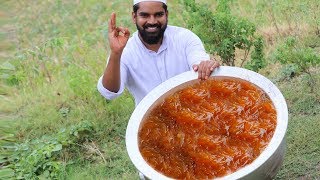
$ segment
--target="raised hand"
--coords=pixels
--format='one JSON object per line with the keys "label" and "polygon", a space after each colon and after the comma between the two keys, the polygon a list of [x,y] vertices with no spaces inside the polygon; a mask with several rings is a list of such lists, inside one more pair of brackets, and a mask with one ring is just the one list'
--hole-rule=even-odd
{"label": "raised hand", "polygon": [[128,28],[121,27],[117,27],[116,24],[116,14],[114,13],[112,13],[108,24],[108,37],[111,51],[114,53],[119,54],[121,54],[130,36],[130,32],[129,32]]}

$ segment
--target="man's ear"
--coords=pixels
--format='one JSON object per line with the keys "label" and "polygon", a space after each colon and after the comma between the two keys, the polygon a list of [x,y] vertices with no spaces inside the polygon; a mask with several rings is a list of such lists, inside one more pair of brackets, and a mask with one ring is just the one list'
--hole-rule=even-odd
{"label": "man's ear", "polygon": [[135,25],[136,23],[136,13],[134,12],[132,12],[132,20]]}

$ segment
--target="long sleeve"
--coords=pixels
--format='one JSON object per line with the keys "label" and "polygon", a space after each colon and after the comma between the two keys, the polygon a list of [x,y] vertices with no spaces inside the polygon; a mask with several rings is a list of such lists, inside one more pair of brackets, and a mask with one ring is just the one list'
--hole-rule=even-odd
{"label": "long sleeve", "polygon": [[105,88],[102,83],[102,78],[103,76],[100,77],[97,84],[97,88],[101,95],[107,99],[109,99],[110,100],[115,98],[122,94],[124,90],[127,79],[127,70],[126,66],[122,63],[121,62],[120,69],[120,78],[121,82],[120,83],[120,88],[118,92],[112,92]]}
{"label": "long sleeve", "polygon": [[185,38],[187,42],[186,43],[186,51],[187,59],[190,69],[192,69],[192,65],[197,64],[204,60],[209,60],[210,58],[210,57],[206,52],[202,42],[198,36],[192,32],[188,30],[187,29],[187,34],[189,35],[185,36],[189,38]]}

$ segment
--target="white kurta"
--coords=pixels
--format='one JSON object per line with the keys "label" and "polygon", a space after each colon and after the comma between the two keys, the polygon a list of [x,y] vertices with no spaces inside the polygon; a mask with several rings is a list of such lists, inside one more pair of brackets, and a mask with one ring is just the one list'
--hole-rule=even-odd
{"label": "white kurta", "polygon": [[204,47],[199,37],[189,30],[180,27],[172,26],[168,26],[165,32],[162,44],[157,53],[146,48],[138,36],[138,32],[135,32],[132,37],[128,40],[127,44],[123,51],[121,58],[121,65],[120,69],[121,77],[121,83],[120,90],[116,93],[110,91],[102,86],[102,78],[101,76],[98,82],[97,87],[102,96],[108,99],[112,99],[119,96],[126,87],[133,96],[135,100],[136,107],[140,101],[154,88],[168,79],[181,73],[192,70],[192,65],[197,64],[204,60],[209,60],[209,56],[205,51]]}

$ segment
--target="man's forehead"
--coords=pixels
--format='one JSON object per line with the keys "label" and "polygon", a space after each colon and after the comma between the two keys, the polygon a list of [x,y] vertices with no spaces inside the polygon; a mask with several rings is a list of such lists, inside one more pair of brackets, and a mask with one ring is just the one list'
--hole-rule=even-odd
{"label": "man's forehead", "polygon": [[141,2],[139,5],[138,13],[139,12],[151,12],[149,13],[156,12],[163,12],[164,10],[162,2]]}

